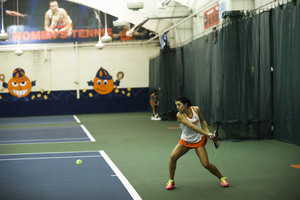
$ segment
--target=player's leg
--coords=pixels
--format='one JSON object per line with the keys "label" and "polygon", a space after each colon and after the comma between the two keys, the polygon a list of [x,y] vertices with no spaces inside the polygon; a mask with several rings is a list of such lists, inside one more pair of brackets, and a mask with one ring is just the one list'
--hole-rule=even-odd
{"label": "player's leg", "polygon": [[177,162],[178,159],[189,151],[189,148],[186,147],[178,143],[173,150],[170,157],[169,164],[169,177],[170,179],[167,185],[166,189],[173,189],[174,184],[175,186],[174,179],[175,173]]}
{"label": "player's leg", "polygon": [[218,177],[220,181],[222,186],[224,187],[228,187],[229,185],[226,179],[226,177],[223,177],[223,176],[220,172],[217,167],[209,162],[208,155],[205,146],[203,146],[195,149],[195,151],[200,160],[200,161],[204,168],[206,168],[208,170],[217,177]]}
{"label": "player's leg", "polygon": [[203,147],[199,147],[195,149],[195,151],[200,160],[200,161],[204,168],[205,168],[211,172],[213,174],[219,178],[219,179],[223,177],[219,170],[218,171],[217,167],[210,163],[208,157],[207,152],[205,146],[201,146]]}
{"label": "player's leg", "polygon": [[154,103],[150,102],[150,103],[152,110],[152,116],[154,117],[156,113],[155,108],[155,107]]}

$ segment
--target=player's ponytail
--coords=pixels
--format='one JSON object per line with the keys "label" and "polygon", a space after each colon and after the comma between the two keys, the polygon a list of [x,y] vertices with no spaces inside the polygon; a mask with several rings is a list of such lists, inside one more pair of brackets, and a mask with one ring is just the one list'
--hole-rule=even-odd
{"label": "player's ponytail", "polygon": [[191,100],[184,96],[180,96],[176,98],[175,101],[179,101],[184,104],[187,104],[188,106],[192,106]]}

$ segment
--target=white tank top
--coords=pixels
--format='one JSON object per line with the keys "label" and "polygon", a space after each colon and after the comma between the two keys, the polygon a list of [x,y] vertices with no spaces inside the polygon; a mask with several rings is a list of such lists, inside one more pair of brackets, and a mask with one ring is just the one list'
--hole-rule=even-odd
{"label": "white tank top", "polygon": [[[197,143],[201,141],[203,136],[203,135],[196,132],[184,125],[185,124],[179,123],[180,126],[182,130],[181,139],[182,139],[190,143]],[[186,118],[192,123],[200,128],[201,128],[201,125],[200,120],[198,115],[192,106],[190,106],[191,112],[192,112],[192,116],[191,118],[185,114]]]}

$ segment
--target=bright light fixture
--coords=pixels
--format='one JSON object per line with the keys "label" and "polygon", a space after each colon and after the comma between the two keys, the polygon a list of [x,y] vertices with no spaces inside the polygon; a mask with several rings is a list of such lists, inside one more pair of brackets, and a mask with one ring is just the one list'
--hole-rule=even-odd
{"label": "bright light fixture", "polygon": [[138,11],[139,9],[143,9],[144,6],[144,2],[139,0],[131,0],[127,1],[127,8],[131,10]]}
{"label": "bright light fixture", "polygon": [[95,44],[96,48],[101,49],[105,48],[104,47],[104,45],[101,41],[100,39],[96,45]]}
{"label": "bright light fixture", "polygon": [[101,41],[104,42],[108,42],[112,41],[112,38],[108,35],[107,28],[107,15],[105,12],[105,34],[102,38],[101,36]]}
{"label": "bright light fixture", "polygon": [[23,54],[23,50],[22,49],[18,47],[18,48],[15,52],[14,51],[15,55],[20,56]]}
{"label": "bright light fixture", "polygon": [[7,1],[6,0],[2,0],[4,1],[1,1],[1,18],[2,20],[1,21],[2,25],[2,29],[0,35],[0,39],[1,41],[5,41],[5,40],[9,39],[9,36],[6,32],[5,34],[4,26],[3,11],[3,2]]}
{"label": "bright light fixture", "polygon": [[124,27],[128,22],[125,20],[119,18],[115,21],[113,21],[113,26],[118,27]]}
{"label": "bright light fixture", "polygon": [[3,41],[8,40],[9,39],[9,35],[7,33],[6,34],[4,30],[1,30],[0,36],[0,40]]}

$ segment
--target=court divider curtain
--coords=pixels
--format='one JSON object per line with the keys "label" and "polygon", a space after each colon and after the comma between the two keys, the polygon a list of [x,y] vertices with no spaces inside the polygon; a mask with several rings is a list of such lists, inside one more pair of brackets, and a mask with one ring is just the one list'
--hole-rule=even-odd
{"label": "court divider curtain", "polygon": [[272,17],[271,25],[272,23],[273,53],[274,77],[274,88],[273,92],[274,104],[274,138],[284,141],[294,143],[300,145],[300,134],[298,130],[300,119],[300,86],[299,82],[300,70],[300,1],[298,1],[297,6],[291,3],[285,5],[281,8],[279,7],[271,11]]}
{"label": "court divider curtain", "polygon": [[158,91],[159,101],[158,111],[163,119],[175,119],[176,109],[174,102],[175,98],[181,94],[183,82],[182,77],[183,73],[182,72],[183,67],[182,62],[183,57],[182,54],[182,48],[177,49],[170,49],[166,51],[162,51],[161,55],[157,57],[150,59],[149,64],[150,68],[149,79],[149,85],[150,93],[155,89]]}
{"label": "court divider curtain", "polygon": [[[231,19],[226,26],[219,30],[217,34],[217,42],[213,43],[212,34],[197,39],[179,49],[172,50],[172,52],[161,52],[159,64],[161,69],[157,70],[158,74],[151,74],[149,79],[156,79],[152,76],[160,77],[163,82],[155,87],[164,88],[162,101],[170,101],[173,105],[173,100],[167,97],[181,94],[188,96],[194,105],[199,105],[208,124],[212,125],[217,122],[223,122],[222,128],[226,131],[224,138],[233,139],[272,138],[272,124],[275,128],[274,132],[275,138],[291,141],[300,135],[296,133],[292,135],[296,122],[294,115],[299,122],[299,92],[293,97],[299,82],[295,75],[299,75],[299,52],[299,7],[290,3],[286,6],[243,19]],[[161,109],[162,115],[167,110],[177,110],[170,103],[161,103]],[[181,78],[177,81],[169,82],[171,71],[177,72],[176,76]],[[281,133],[286,125],[288,125],[288,133],[281,137]],[[152,65],[150,60],[150,69],[157,67]],[[271,69],[274,65],[274,76]],[[281,116],[282,111],[287,114]],[[178,57],[182,59],[178,63]],[[273,111],[274,113],[274,125],[273,122]],[[273,79],[275,86],[273,90]]]}

